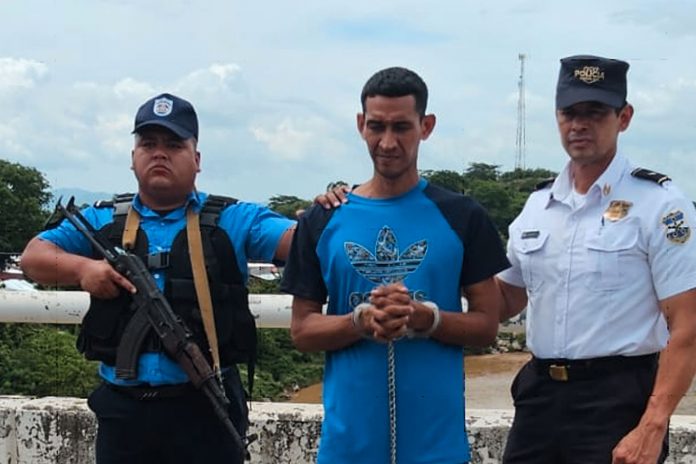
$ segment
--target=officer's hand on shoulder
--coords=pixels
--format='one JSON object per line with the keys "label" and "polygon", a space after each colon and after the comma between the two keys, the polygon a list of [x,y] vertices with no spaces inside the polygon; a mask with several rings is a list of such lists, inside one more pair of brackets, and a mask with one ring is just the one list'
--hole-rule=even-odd
{"label": "officer's hand on shoulder", "polygon": [[316,196],[313,202],[322,206],[323,208],[328,210],[333,208],[337,208],[348,201],[347,194],[350,193],[351,189],[348,185],[342,184],[336,186],[324,193]]}

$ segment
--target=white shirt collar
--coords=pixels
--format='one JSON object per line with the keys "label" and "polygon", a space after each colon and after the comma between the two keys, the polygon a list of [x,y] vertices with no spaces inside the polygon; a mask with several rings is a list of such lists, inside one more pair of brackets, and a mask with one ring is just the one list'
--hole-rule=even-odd
{"label": "white shirt collar", "polygon": [[[623,176],[629,166],[628,160],[620,154],[617,153],[602,174],[595,181],[588,190],[587,195],[588,200],[598,194],[603,198],[608,197],[611,193],[613,187]],[[572,206],[570,194],[574,188],[570,172],[571,161],[568,161],[554,182],[549,193],[549,198],[546,207],[548,208],[553,201],[558,201]]]}

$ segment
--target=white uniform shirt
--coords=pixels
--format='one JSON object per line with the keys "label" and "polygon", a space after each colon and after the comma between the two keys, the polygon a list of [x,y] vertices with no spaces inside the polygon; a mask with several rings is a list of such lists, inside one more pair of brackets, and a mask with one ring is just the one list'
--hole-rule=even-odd
{"label": "white uniform shirt", "polygon": [[559,358],[580,359],[616,355],[640,355],[660,351],[666,344],[669,332],[657,302],[696,287],[696,239],[693,228],[696,223],[696,209],[670,181],[661,184],[631,176],[632,168],[626,159],[618,155],[590,188],[583,203],[575,209],[571,193],[573,188],[568,164],[551,187],[532,193],[523,210],[509,227],[508,257],[513,266],[497,276],[509,284],[527,289],[527,344],[534,355],[540,358]]}

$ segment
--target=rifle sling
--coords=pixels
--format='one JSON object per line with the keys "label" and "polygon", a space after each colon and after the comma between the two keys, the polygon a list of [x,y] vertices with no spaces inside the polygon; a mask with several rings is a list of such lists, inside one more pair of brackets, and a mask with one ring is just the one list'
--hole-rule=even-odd
{"label": "rifle sling", "polygon": [[[213,313],[213,308],[209,283],[204,261],[199,215],[189,207],[187,211],[187,240],[193,275],[194,285],[205,331],[213,361],[213,368],[216,375],[220,376],[220,360],[217,335]],[[130,250],[134,248],[140,221],[140,215],[131,205],[127,214],[122,240],[123,249]]]}
{"label": "rifle sling", "polygon": [[129,206],[122,238],[122,245],[124,249],[130,251],[134,249],[140,222],[140,217],[137,211],[131,206]]}
{"label": "rifle sling", "polygon": [[187,237],[189,252],[193,274],[194,284],[197,296],[199,308],[213,361],[213,370],[220,379],[220,362],[218,342],[209,283],[204,261],[199,215],[190,206],[187,210]]}

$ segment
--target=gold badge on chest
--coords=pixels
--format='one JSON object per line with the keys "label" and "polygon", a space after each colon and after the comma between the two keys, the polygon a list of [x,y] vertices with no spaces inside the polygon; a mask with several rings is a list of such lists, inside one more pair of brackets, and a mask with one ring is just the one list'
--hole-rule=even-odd
{"label": "gold badge on chest", "polygon": [[611,200],[609,205],[603,214],[604,219],[614,222],[626,217],[633,203],[629,201],[623,200]]}

